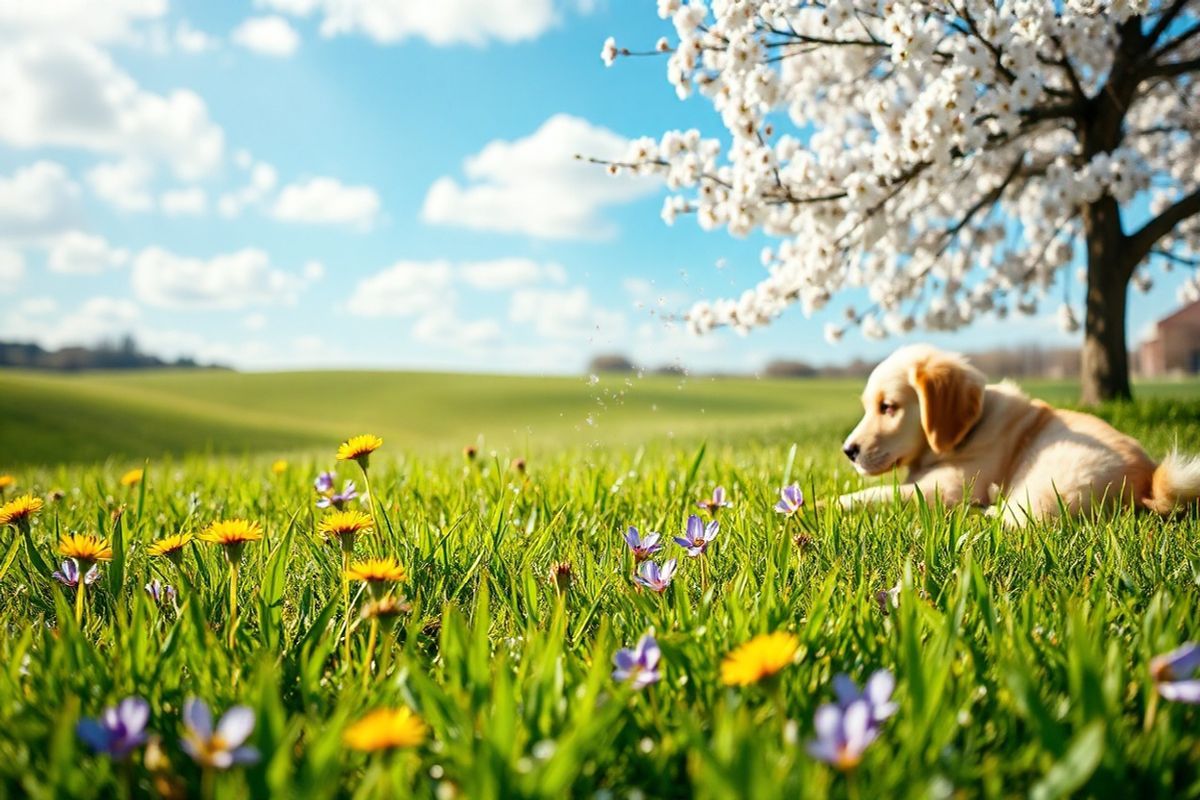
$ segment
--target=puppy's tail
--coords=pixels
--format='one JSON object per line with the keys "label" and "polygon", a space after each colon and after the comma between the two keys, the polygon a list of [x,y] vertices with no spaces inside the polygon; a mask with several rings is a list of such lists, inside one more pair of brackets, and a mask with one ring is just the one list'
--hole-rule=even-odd
{"label": "puppy's tail", "polygon": [[1158,465],[1153,474],[1150,496],[1144,500],[1145,507],[1158,514],[1167,515],[1197,502],[1200,498],[1200,457],[1190,457],[1182,456],[1177,453],[1171,453]]}

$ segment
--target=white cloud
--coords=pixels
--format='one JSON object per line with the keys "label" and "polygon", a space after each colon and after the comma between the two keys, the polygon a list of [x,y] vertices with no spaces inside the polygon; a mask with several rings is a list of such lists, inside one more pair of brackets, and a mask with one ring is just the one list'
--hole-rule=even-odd
{"label": "white cloud", "polygon": [[24,276],[26,267],[24,258],[19,251],[0,247],[0,294],[7,294],[16,291],[16,284],[20,283]]}
{"label": "white cloud", "polygon": [[653,179],[628,176],[611,177],[602,169],[575,159],[577,153],[607,159],[621,156],[628,140],[610,131],[577,117],[561,114],[552,117],[530,136],[513,141],[494,140],[464,162],[465,186],[448,176],[437,179],[427,193],[421,215],[426,222],[527,235],[551,239],[601,239],[615,234],[615,227],[601,218],[600,211],[607,206],[629,202],[656,190],[659,184]]}
{"label": "white cloud", "polygon": [[453,270],[451,264],[445,261],[420,262],[400,261],[383,270],[359,281],[345,308],[352,315],[366,317],[399,316],[413,316],[453,300]]}
{"label": "white cloud", "polygon": [[185,20],[176,25],[174,40],[176,47],[182,52],[194,54],[203,53],[216,49],[218,45],[217,39],[205,32],[195,28]]}
{"label": "white cloud", "polygon": [[505,258],[486,261],[465,263],[459,269],[464,281],[473,288],[490,291],[509,290],[538,283],[545,280],[560,284],[565,282],[566,274],[561,265],[554,263],[542,263],[526,258]]}
{"label": "white cloud", "polygon": [[532,288],[518,289],[510,297],[509,318],[512,322],[529,324],[539,336],[553,340],[586,338],[591,339],[601,338],[607,340],[621,335],[625,329],[624,315],[597,306],[593,303],[587,289],[582,286],[563,290]]}
{"label": "white cloud", "polygon": [[15,313],[0,320],[0,334],[3,338],[34,341],[43,346],[52,349],[74,344],[93,344],[102,340],[109,340],[131,332],[140,317],[140,311],[136,304],[128,300],[99,296],[90,298],[74,311],[46,319],[45,313],[35,312]]}
{"label": "white cloud", "polygon": [[499,323],[492,319],[481,319],[466,321],[459,319],[453,308],[443,306],[432,309],[417,320],[413,327],[413,338],[420,342],[462,350],[472,350],[498,344],[503,331]]}
{"label": "white cloud", "polygon": [[202,215],[207,211],[207,193],[200,187],[191,187],[166,191],[161,195],[160,202],[163,213],[169,216]]}
{"label": "white cloud", "polygon": [[50,246],[47,257],[47,266],[50,271],[64,274],[93,275],[122,266],[129,260],[129,253],[126,249],[113,247],[102,237],[78,231],[72,231],[59,236]]}
{"label": "white cloud", "polygon": [[265,16],[246,19],[232,31],[230,37],[233,42],[257,54],[284,59],[294,54],[300,45],[300,36],[287,20],[279,16]]}
{"label": "white cloud", "polygon": [[122,211],[133,212],[143,212],[151,210],[154,205],[154,199],[150,191],[149,185],[153,177],[153,169],[147,162],[136,158],[127,158],[117,162],[99,164],[86,174],[87,183],[96,195]]}
{"label": "white cloud", "polygon": [[217,209],[222,216],[229,218],[239,216],[246,207],[256,206],[264,202],[277,183],[278,176],[274,166],[264,162],[255,162],[249,154],[240,150],[235,156],[235,161],[240,168],[249,172],[248,184],[236,191],[223,194],[218,200]]}
{"label": "white cloud", "polygon": [[71,179],[64,167],[57,163],[43,160],[19,169],[10,177],[0,176],[0,236],[15,239],[33,239],[55,234],[72,227],[79,216],[79,204],[80,188]]}
{"label": "white cloud", "polygon": [[348,186],[335,179],[326,177],[316,177],[303,182],[290,184],[282,188],[272,210],[272,216],[281,221],[312,224],[342,224],[364,229],[371,227],[379,211],[381,201],[376,191],[368,186]]}
{"label": "white cloud", "polygon": [[221,163],[224,146],[224,132],[210,119],[204,100],[192,91],[180,89],[161,95],[143,90],[130,76],[118,68],[107,53],[85,42],[63,38],[23,40],[0,50],[0,141],[18,148],[67,147],[168,163],[178,176],[189,180],[209,173]]}
{"label": "white cloud", "polygon": [[10,0],[0,3],[0,39],[19,38],[38,35],[59,38],[79,38],[97,42],[111,42],[130,40],[134,27],[137,22],[154,20],[163,16],[167,10],[167,0],[40,0]]}
{"label": "white cloud", "polygon": [[177,255],[158,247],[151,247],[139,252],[133,263],[132,283],[135,295],[146,304],[166,308],[233,309],[256,305],[291,304],[306,282],[303,276],[284,271],[272,265],[269,256],[262,250],[250,248],[205,259]]}
{"label": "white cloud", "polygon": [[261,313],[256,312],[246,316],[243,320],[243,326],[246,330],[257,331],[265,329],[267,324],[267,319],[265,315]]}
{"label": "white cloud", "polygon": [[553,0],[259,0],[258,5],[297,15],[307,15],[319,9],[323,17],[320,29],[323,36],[362,33],[378,43],[392,43],[419,36],[436,45],[465,44],[481,45],[490,40],[513,42],[533,39],[551,27],[557,19]]}
{"label": "white cloud", "polygon": [[48,315],[58,310],[58,303],[54,298],[45,296],[28,298],[22,301],[18,306],[18,312],[22,314],[34,316]]}

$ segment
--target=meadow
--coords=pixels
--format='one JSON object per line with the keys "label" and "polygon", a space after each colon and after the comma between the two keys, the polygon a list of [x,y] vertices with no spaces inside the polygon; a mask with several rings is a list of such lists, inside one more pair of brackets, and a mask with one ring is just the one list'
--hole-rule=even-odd
{"label": "meadow", "polygon": [[[1200,521],[1195,512],[1169,520],[1126,513],[1011,532],[974,510],[921,504],[842,514],[815,501],[861,486],[836,448],[856,417],[856,381],[786,382],[605,376],[598,381],[359,373],[167,373],[64,377],[0,373],[0,473],[13,476],[3,500],[31,495],[45,506],[2,531],[0,550],[0,796],[63,797],[824,797],[1200,796],[1200,717],[1195,706],[1165,700],[1150,671],[1151,658],[1199,636]],[[1172,446],[1200,453],[1200,387],[1193,383],[1139,386],[1139,402],[1100,410],[1159,456]],[[882,670],[895,677],[894,702],[830,760],[817,746],[840,673],[861,685]],[[145,699],[145,734],[120,741],[95,734],[106,709],[129,697]],[[674,577],[656,592],[625,539],[628,527],[663,534],[652,564],[678,559]],[[650,633],[661,659],[614,678],[614,656]],[[719,524],[711,543],[693,558],[676,542],[691,514]],[[97,578],[64,586],[62,544],[70,534],[95,534],[102,542],[65,541]],[[354,459],[335,460],[340,442],[368,431],[384,438],[362,469]],[[403,573],[376,568],[373,581],[344,580],[345,567],[369,556],[394,557]],[[348,481],[360,490],[339,519],[319,505]],[[221,713],[244,705],[211,737],[191,697]],[[777,512],[781,488],[795,483],[806,498],[796,513]],[[1041,383],[1034,393],[1062,403],[1075,392],[1069,384]],[[696,506],[720,485],[731,504],[713,511]],[[180,532],[195,535],[167,557],[153,547]],[[763,634],[782,634],[732,663],[728,656]],[[313,481],[327,469],[337,474],[322,494]],[[375,504],[361,502],[368,475]]]}

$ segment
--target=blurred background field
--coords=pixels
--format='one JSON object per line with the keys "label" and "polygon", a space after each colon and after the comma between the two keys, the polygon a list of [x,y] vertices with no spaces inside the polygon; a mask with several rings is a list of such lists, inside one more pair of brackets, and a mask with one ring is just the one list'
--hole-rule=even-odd
{"label": "blurred background field", "polygon": [[[593,377],[542,377],[377,371],[245,373],[191,370],[53,374],[0,370],[0,462],[1,466],[139,462],[167,455],[205,454],[278,456],[322,449],[356,431],[374,431],[386,439],[392,452],[410,450],[435,455],[459,450],[470,443],[510,455],[541,453],[569,447],[632,445],[673,438],[719,442],[816,440],[830,447],[850,429],[858,415],[859,378],[794,380],[610,374]],[[1101,412],[1119,424],[1124,420],[1146,432],[1151,452],[1170,447],[1186,423],[1200,422],[1200,380],[1140,383],[1137,404],[1108,406]],[[1069,404],[1079,396],[1075,382],[1039,380],[1023,384],[1030,393],[1057,404]]]}

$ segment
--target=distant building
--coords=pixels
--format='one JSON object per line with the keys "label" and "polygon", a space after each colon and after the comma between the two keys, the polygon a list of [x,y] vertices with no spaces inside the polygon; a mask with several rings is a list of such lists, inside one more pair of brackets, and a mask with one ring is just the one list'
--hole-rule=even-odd
{"label": "distant building", "polygon": [[1152,336],[1141,344],[1137,352],[1137,361],[1140,373],[1147,377],[1187,374],[1200,374],[1200,301],[1195,301],[1157,322],[1154,327]]}

